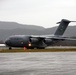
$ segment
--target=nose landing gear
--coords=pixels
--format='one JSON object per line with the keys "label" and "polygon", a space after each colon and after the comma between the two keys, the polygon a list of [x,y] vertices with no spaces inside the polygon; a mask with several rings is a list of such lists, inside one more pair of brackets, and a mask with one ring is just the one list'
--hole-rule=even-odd
{"label": "nose landing gear", "polygon": [[11,48],[13,47],[9,47],[9,50],[13,49]]}

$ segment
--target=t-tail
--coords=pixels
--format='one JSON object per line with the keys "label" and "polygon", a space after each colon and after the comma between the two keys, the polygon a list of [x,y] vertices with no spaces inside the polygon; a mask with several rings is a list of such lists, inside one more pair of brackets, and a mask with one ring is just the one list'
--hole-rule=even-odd
{"label": "t-tail", "polygon": [[76,22],[76,21],[71,21],[64,19],[62,19],[61,22],[56,23],[59,24],[60,24],[56,31],[54,35],[60,36],[63,35],[66,29],[70,22]]}

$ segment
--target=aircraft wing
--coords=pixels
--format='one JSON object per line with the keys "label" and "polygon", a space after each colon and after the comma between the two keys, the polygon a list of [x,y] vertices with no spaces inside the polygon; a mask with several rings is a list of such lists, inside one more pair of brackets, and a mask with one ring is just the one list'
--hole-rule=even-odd
{"label": "aircraft wing", "polygon": [[61,41],[66,40],[67,40],[70,41],[68,40],[75,41],[76,41],[76,39],[67,37],[63,37],[51,36],[45,36],[47,35],[41,36],[34,36],[34,35],[29,38],[36,38],[41,39],[45,39],[58,40],[63,40]]}
{"label": "aircraft wing", "polygon": [[65,40],[72,41],[76,41],[76,39],[67,37],[47,37],[47,39],[58,40],[64,41]]}
{"label": "aircraft wing", "polygon": [[29,37],[32,38],[36,38],[45,39],[46,36],[41,36],[39,35],[35,36],[37,35],[33,35]]}

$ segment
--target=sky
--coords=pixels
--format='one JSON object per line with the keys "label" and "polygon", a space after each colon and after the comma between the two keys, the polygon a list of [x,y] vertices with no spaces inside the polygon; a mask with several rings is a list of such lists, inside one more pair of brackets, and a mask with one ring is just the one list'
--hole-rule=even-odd
{"label": "sky", "polygon": [[[59,20],[64,19],[75,20],[76,22],[76,0],[0,0],[0,21],[16,22],[21,23],[19,24],[37,25],[42,26],[46,28],[57,26],[56,22],[61,21]],[[76,23],[74,24],[75,26],[76,24]]]}

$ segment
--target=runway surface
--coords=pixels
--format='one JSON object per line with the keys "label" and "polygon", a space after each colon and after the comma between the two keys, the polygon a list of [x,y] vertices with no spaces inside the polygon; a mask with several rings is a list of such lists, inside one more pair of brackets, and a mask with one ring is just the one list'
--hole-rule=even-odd
{"label": "runway surface", "polygon": [[[45,48],[47,49],[51,48],[49,49],[54,48],[59,49],[62,48],[60,49],[67,48],[65,49],[71,48],[69,49],[74,48],[76,48],[76,46],[50,46]],[[0,44],[0,49],[8,49],[8,46],[7,48],[5,44]],[[19,48],[14,48],[13,46],[13,49],[21,49]]]}
{"label": "runway surface", "polygon": [[76,75],[76,52],[40,52],[42,53],[38,52],[37,53],[35,52],[31,52],[33,53],[28,52],[26,53],[0,53],[0,75]]}

